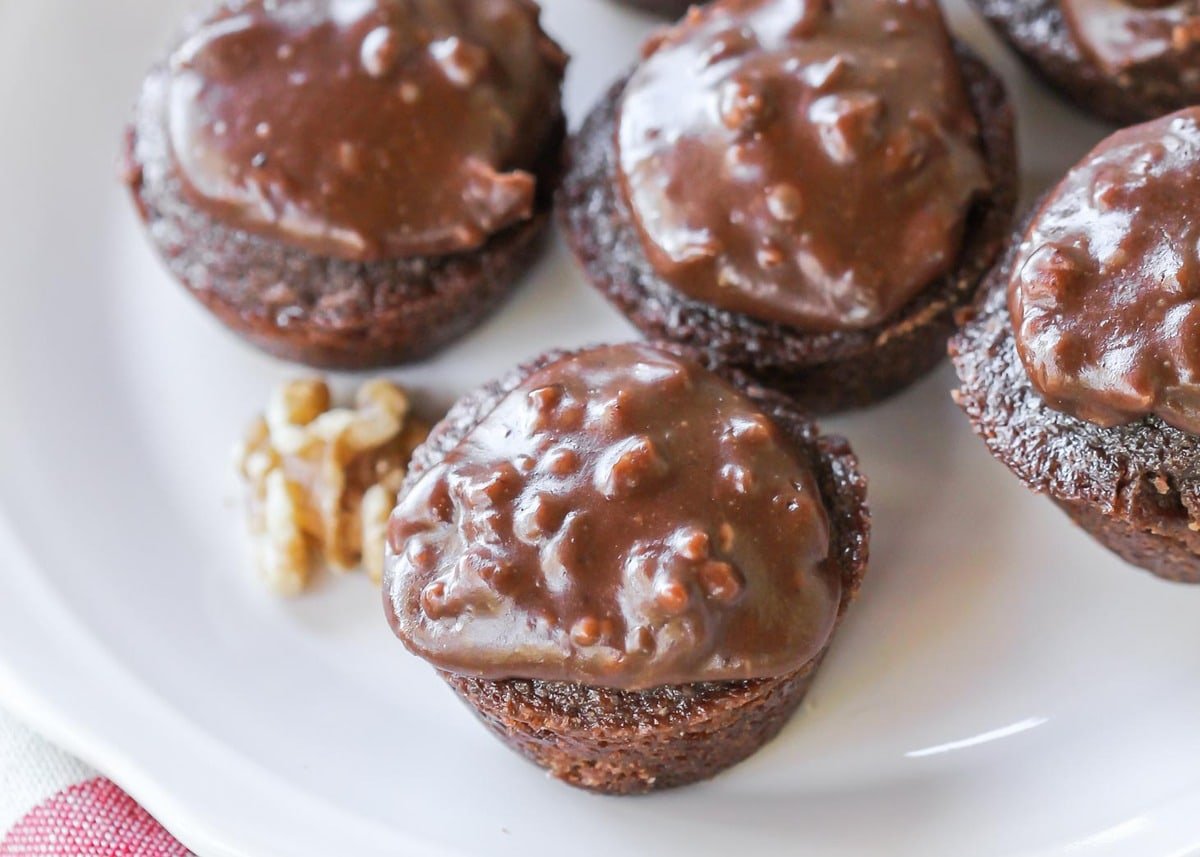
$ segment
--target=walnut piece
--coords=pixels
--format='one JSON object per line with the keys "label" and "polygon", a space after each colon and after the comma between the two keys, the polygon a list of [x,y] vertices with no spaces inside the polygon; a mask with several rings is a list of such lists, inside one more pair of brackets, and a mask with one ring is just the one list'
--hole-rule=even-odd
{"label": "walnut piece", "polygon": [[332,408],[330,389],[322,380],[308,379],[289,382],[275,391],[265,413],[251,424],[236,453],[238,470],[248,489],[247,515],[256,567],[271,588],[283,595],[298,595],[308,587],[317,568],[325,566],[342,573],[362,567],[376,583],[382,578],[387,523],[413,451],[428,434],[428,427],[413,416],[406,392],[383,378],[367,382],[358,391],[352,408]]}

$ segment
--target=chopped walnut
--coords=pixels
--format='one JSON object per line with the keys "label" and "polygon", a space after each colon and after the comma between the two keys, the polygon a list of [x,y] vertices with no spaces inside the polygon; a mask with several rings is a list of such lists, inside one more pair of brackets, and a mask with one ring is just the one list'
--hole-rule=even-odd
{"label": "chopped walnut", "polygon": [[324,565],[342,573],[361,567],[377,582],[382,578],[387,523],[413,451],[428,434],[428,428],[412,415],[407,393],[387,380],[373,380],[359,388],[353,408],[332,408],[329,387],[321,380],[301,380],[285,384],[274,392],[266,412],[252,423],[237,451],[238,469],[249,490],[247,510],[256,566],[270,587],[282,594],[294,596],[307,588],[316,568]]}

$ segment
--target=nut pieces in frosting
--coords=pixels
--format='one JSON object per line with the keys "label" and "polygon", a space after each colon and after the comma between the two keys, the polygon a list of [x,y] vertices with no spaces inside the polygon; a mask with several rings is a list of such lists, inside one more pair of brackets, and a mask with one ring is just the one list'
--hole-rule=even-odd
{"label": "nut pieces in frosting", "polygon": [[221,221],[319,254],[358,261],[440,255],[479,248],[498,231],[529,218],[534,206],[536,167],[561,117],[544,106],[557,101],[567,57],[538,27],[538,6],[524,0],[316,0],[229,0],[171,56],[166,124],[178,175],[191,202]]}
{"label": "nut pieces in frosting", "polygon": [[1183,430],[1200,434],[1200,195],[1200,108],[1194,108],[1120,131],[1101,143],[1049,194],[1032,221],[1014,262],[1009,298],[1018,352],[1035,388],[1054,408],[1103,426],[1128,423],[1152,414]]}
{"label": "nut pieces in frosting", "polygon": [[387,523],[413,450],[423,440],[428,430],[412,415],[408,397],[402,389],[385,380],[373,380],[360,387],[353,408],[332,409],[329,386],[317,379],[286,383],[274,392],[265,415],[254,420],[236,454],[239,472],[248,487],[247,514],[256,567],[269,586],[281,594],[295,595],[307,588],[317,567],[327,566],[337,571],[348,571],[360,566],[377,582],[381,579]]}
{"label": "nut pieces in frosting", "polygon": [[1109,74],[1119,75],[1139,66],[1176,68],[1193,88],[1200,86],[1196,65],[1200,58],[1200,3],[1195,0],[1061,0],[1063,18],[1082,50]]}
{"label": "nut pieces in frosting", "polygon": [[739,0],[698,8],[647,44],[644,59],[626,84],[619,111],[617,138],[620,185],[648,259],[662,279],[687,296],[713,306],[808,331],[859,329],[882,323],[957,264],[970,206],[991,187],[974,115],[952,43],[935,0]]}
{"label": "nut pieces in frosting", "polygon": [[810,464],[752,398],[689,359],[648,344],[598,347],[559,357],[526,377],[403,495],[391,522],[385,587],[391,624],[409,648],[445,671],[496,679],[514,676],[626,689],[786,675],[806,664],[824,647],[836,621],[842,591],[835,558],[830,557],[831,523]]}

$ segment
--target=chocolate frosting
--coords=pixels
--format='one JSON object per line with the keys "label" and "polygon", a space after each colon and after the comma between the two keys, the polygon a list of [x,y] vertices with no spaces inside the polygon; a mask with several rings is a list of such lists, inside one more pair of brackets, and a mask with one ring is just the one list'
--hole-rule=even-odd
{"label": "chocolate frosting", "polygon": [[1032,221],[1014,263],[1009,298],[1018,352],[1036,389],[1052,407],[1103,426],[1121,425],[1153,413],[1180,429],[1200,434],[1200,206],[1200,108],[1194,108],[1113,134],[1089,154],[1049,195]]}
{"label": "chocolate frosting", "polygon": [[936,0],[717,0],[651,40],[623,95],[617,131],[621,185],[651,265],[666,282],[694,299],[762,320],[814,331],[865,328],[884,321],[956,264],[971,202],[990,185],[973,115],[952,44]]}
{"label": "chocolate frosting", "polygon": [[495,232],[531,216],[535,191],[534,166],[559,118],[559,92],[566,56],[539,30],[537,6],[528,0],[228,0],[176,50],[169,60],[170,79],[166,121],[175,165],[190,202],[224,222],[324,255],[359,261],[446,254],[478,248]]}
{"label": "chocolate frosting", "polygon": [[390,524],[387,590],[393,625],[407,647],[445,671],[493,679],[528,678],[625,689],[786,675],[809,662],[824,647],[836,621],[842,584],[830,550],[830,522],[813,474],[773,422],[744,394],[693,362],[646,344],[594,348],[559,359],[532,373],[403,496]]}
{"label": "chocolate frosting", "polygon": [[1106,72],[1115,75],[1142,64],[1172,64],[1184,83],[1188,83],[1187,74],[1191,75],[1190,83],[1200,90],[1200,71],[1195,67],[1200,60],[1200,0],[1061,0],[1064,19],[1081,49]]}

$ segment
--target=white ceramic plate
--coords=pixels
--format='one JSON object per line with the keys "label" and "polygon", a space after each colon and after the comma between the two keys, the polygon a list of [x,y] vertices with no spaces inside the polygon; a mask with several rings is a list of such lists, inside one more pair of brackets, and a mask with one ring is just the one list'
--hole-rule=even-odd
{"label": "white ceramic plate", "polygon": [[[248,572],[228,458],[229,445],[275,383],[300,371],[260,356],[224,333],[166,277],[145,242],[113,173],[123,121],[141,75],[179,18],[181,4],[156,0],[0,0],[0,522],[0,699],[52,737],[108,772],[201,855],[473,855],[650,853],[812,855],[1184,855],[1200,846],[1200,594],[1122,566],[994,464],[948,399],[948,368],[891,404],[831,424],[852,437],[870,474],[877,525],[871,576],[807,704],[781,738],[747,763],[706,785],[645,799],[601,799],[556,784],[491,739],[429,670],[389,636],[373,588],[360,578],[340,579],[294,604],[273,599]],[[513,302],[477,333],[429,365],[397,373],[436,406],[545,347],[627,337],[631,331],[585,285],[560,246],[550,253]],[[949,4],[957,30],[1009,76],[1022,117],[1027,196],[1057,175],[1103,133],[1032,83],[959,1]],[[574,53],[568,96],[574,119],[632,57],[650,20],[594,0],[546,0],[548,26]]]}

